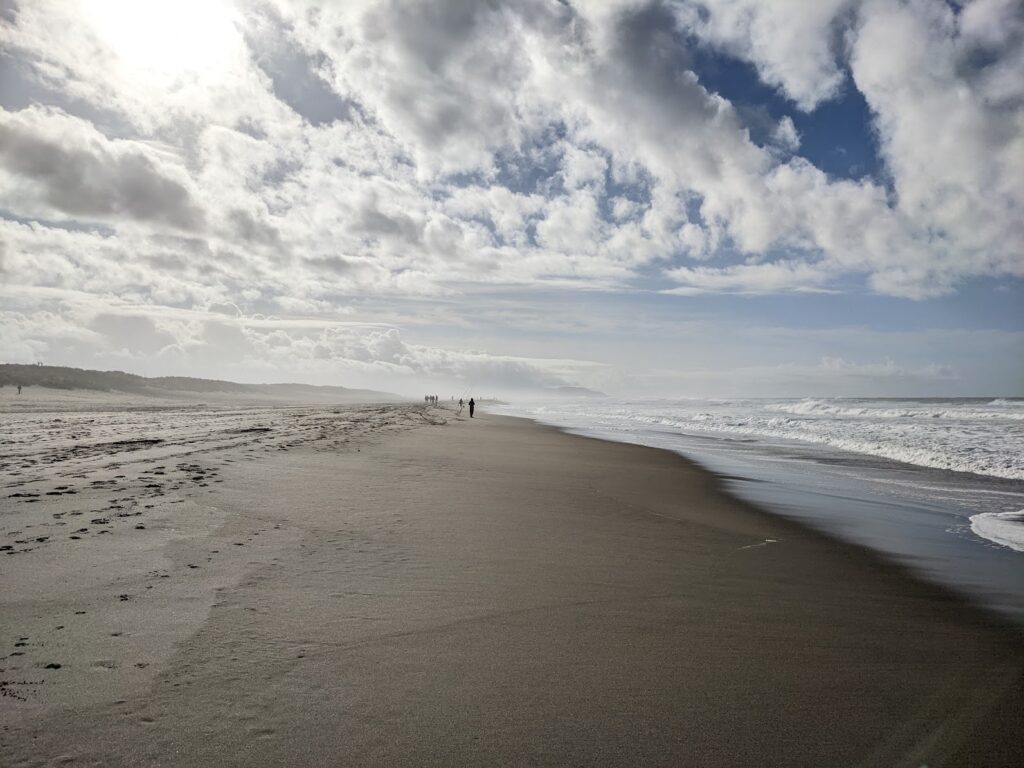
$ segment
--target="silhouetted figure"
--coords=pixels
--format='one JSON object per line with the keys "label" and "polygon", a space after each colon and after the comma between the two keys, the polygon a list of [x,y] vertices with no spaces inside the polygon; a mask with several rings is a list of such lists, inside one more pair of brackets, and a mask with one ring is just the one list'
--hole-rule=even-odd
{"label": "silhouetted figure", "polygon": [[22,391],[22,385],[18,384],[20,385],[17,385],[17,394],[20,395]]}
{"label": "silhouetted figure", "polygon": [[470,417],[473,418],[475,409],[475,402],[473,398],[471,397],[469,401],[469,409]]}

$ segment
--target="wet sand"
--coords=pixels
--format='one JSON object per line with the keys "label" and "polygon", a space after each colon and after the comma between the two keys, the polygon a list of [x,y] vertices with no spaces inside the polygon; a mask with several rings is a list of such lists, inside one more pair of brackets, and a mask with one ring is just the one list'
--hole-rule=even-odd
{"label": "wet sand", "polygon": [[0,556],[0,750],[4,765],[415,765],[434,764],[1007,766],[1024,764],[1024,636],[1017,630],[863,551],[772,516],[724,494],[716,477],[667,452],[570,436],[532,423],[481,413],[474,419],[416,405],[195,413],[189,409],[153,411],[144,424],[125,413],[38,414],[19,425],[15,447],[2,461]]}

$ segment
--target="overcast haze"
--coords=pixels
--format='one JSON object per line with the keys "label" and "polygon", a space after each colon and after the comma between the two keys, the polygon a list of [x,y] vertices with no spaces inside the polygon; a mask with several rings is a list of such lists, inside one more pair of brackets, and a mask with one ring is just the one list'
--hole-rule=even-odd
{"label": "overcast haze", "polygon": [[418,393],[498,395],[572,385],[623,395],[1024,395],[1024,5],[1017,0],[816,0],[671,2],[443,0],[412,2],[0,0],[0,344],[4,360],[258,381],[298,381]]}

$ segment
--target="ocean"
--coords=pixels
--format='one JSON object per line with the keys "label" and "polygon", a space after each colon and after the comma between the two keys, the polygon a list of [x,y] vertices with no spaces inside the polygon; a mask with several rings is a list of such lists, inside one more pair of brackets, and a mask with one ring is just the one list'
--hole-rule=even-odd
{"label": "ocean", "polygon": [[801,520],[828,533],[871,548],[925,576],[1017,621],[1024,622],[1024,398],[890,399],[707,399],[619,400],[594,398],[569,401],[526,402],[503,405],[499,412],[532,418],[579,434],[673,450],[722,475],[731,491],[776,513]]}

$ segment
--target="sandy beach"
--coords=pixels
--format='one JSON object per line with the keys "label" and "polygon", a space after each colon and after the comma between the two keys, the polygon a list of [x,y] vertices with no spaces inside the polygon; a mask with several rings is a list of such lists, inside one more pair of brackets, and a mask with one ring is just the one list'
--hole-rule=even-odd
{"label": "sandy beach", "polygon": [[0,508],[0,763],[12,766],[398,765],[1007,766],[1024,764],[1024,636],[1021,631],[863,550],[760,511],[725,494],[717,477],[670,453],[573,436],[523,420],[413,405],[213,409],[189,406],[126,410],[78,399],[70,410],[5,411]]}

